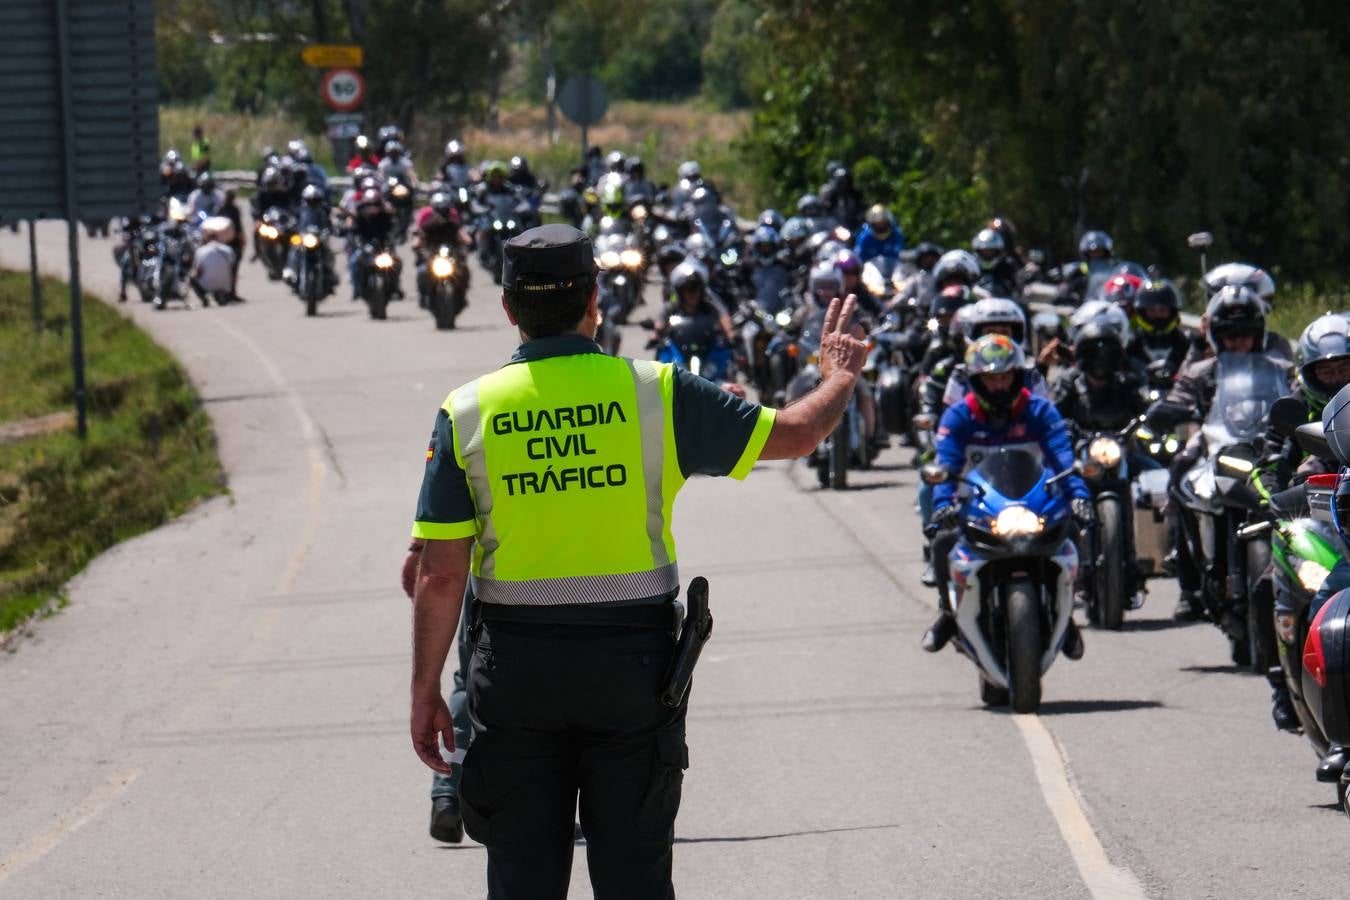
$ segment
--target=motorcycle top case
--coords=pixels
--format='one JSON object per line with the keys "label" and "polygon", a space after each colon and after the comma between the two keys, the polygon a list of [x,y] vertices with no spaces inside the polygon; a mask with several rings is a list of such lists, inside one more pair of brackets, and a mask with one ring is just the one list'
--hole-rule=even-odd
{"label": "motorcycle top case", "polygon": [[1317,615],[1304,646],[1302,684],[1304,697],[1317,723],[1332,744],[1350,745],[1350,589],[1334,595]]}

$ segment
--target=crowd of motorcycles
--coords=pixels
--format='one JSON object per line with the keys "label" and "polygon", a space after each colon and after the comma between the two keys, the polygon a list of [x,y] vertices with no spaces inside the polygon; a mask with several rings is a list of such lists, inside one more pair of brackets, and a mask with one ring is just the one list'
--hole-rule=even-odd
{"label": "crowd of motorcycles", "polygon": [[[741,394],[748,384],[766,405],[788,404],[814,386],[824,309],[832,297],[855,294],[870,358],[842,422],[807,459],[823,489],[841,489],[895,440],[908,447],[922,478],[918,511],[935,563],[924,576],[953,620],[951,641],[977,668],[982,702],[1028,713],[1040,706],[1042,676],[1061,652],[1074,659],[1083,651],[1072,614],[1081,607],[1090,626],[1114,631],[1143,604],[1152,580],[1176,577],[1182,589],[1176,619],[1212,621],[1227,641],[1234,666],[1269,678],[1275,726],[1306,737],[1319,758],[1315,777],[1334,786],[1345,809],[1350,766],[1350,577],[1344,524],[1350,516],[1350,314],[1329,313],[1310,323],[1295,346],[1264,327],[1276,286],[1264,269],[1241,263],[1205,266],[1209,234],[1194,234],[1207,310],[1197,329],[1182,324],[1182,291],[1156,269],[1117,258],[1112,239],[1098,230],[1082,235],[1077,259],[1051,266],[1043,253],[1022,251],[1011,222],[992,217],[964,249],[907,243],[887,209],[863,203],[844,164],[831,163],[821,191],[801,197],[791,217],[766,209],[752,222],[740,221],[693,161],[680,165],[674,185],[655,186],[638,158],[592,149],[558,194],[558,212],[593,238],[598,274],[601,347],[614,355],[649,283],[661,286],[660,315],[641,322],[654,355]],[[340,284],[329,240],[343,240],[352,293],[378,320],[404,290],[397,246],[413,237],[419,298],[439,328],[451,328],[467,301],[470,253],[499,282],[503,242],[538,223],[545,185],[521,157],[469,167],[459,141],[450,141],[428,184],[419,183],[392,125],[371,141],[359,139],[350,189],[332,201],[326,177],[298,141],[262,161],[253,204],[254,252],[273,279],[287,281],[310,313]],[[993,335],[1014,346],[1024,393],[1051,399],[1073,444],[1073,467],[1061,471],[1026,441],[968,448],[963,465],[943,466],[937,452],[951,407],[973,402],[970,350],[987,347]],[[124,222],[117,256],[124,278],[149,301],[181,300],[203,223],[221,213],[213,185],[195,182],[166,157],[164,204],[158,214]],[[937,542],[932,497],[940,485],[956,485],[957,513],[947,542]],[[1091,504],[1074,506],[1068,479],[1086,484]]]}

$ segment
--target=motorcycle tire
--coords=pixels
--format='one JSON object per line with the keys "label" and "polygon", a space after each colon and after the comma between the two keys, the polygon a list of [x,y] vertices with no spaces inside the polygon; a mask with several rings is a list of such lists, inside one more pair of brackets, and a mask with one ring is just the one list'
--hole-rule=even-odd
{"label": "motorcycle tire", "polygon": [[1010,701],[1009,691],[993,684],[982,677],[978,677],[979,685],[980,700],[985,706],[994,707],[1003,707],[1008,705]]}
{"label": "motorcycle tire", "polygon": [[1015,581],[1007,589],[1005,610],[1007,647],[1007,668],[1010,686],[1010,703],[1014,712],[1024,714],[1037,712],[1041,702],[1041,684],[1042,628],[1038,589],[1031,581]]}
{"label": "motorcycle tire", "polygon": [[1270,557],[1270,546],[1268,542],[1252,541],[1246,546],[1247,560],[1248,590],[1246,640],[1248,644],[1249,667],[1253,674],[1264,675],[1270,667],[1278,663],[1275,649],[1273,590],[1255,590],[1259,576],[1267,567]]}
{"label": "motorcycle tire", "polygon": [[1092,603],[1097,609],[1099,627],[1116,631],[1122,628],[1125,609],[1128,603],[1125,550],[1125,536],[1122,532],[1123,508],[1119,498],[1103,497],[1097,501],[1097,544],[1101,551],[1096,567],[1094,588],[1096,595]]}
{"label": "motorcycle tire", "polygon": [[456,304],[445,284],[435,284],[430,300],[430,306],[437,330],[454,330],[457,313]]}
{"label": "motorcycle tire", "polygon": [[852,454],[849,430],[846,417],[834,431],[829,440],[827,461],[829,488],[836,490],[846,490],[848,486],[848,468]]}
{"label": "motorcycle tire", "polygon": [[813,455],[812,457],[808,457],[810,464],[815,468],[818,479],[819,485],[822,489],[828,489],[830,485],[829,474],[829,468],[826,460]]}
{"label": "motorcycle tire", "polygon": [[379,279],[372,279],[367,291],[367,300],[370,318],[374,320],[386,320],[386,310],[388,302],[388,295],[383,285],[379,283]]}

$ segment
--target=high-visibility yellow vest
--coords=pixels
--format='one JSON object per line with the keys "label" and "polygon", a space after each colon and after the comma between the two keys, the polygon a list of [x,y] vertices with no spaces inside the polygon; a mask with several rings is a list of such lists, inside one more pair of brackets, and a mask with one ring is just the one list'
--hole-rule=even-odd
{"label": "high-visibility yellow vest", "polygon": [[587,353],[516,362],[453,391],[443,405],[453,422],[455,456],[466,474],[476,508],[477,534],[471,564],[478,599],[490,603],[537,605],[620,601],[659,596],[679,590],[675,545],[670,526],[673,500],[685,481],[678,464],[673,427],[673,373],[670,365]]}

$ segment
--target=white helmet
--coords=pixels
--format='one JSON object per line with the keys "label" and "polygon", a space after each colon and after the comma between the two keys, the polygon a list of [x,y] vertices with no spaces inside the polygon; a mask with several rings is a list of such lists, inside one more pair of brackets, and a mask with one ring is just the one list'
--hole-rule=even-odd
{"label": "white helmet", "polygon": [[1226,263],[1211,269],[1204,277],[1204,281],[1207,300],[1213,298],[1218,291],[1226,286],[1244,286],[1253,290],[1265,305],[1268,311],[1273,299],[1275,284],[1272,278],[1265,270],[1246,263]]}
{"label": "white helmet", "polygon": [[1128,343],[1129,337],[1129,322],[1127,314],[1119,305],[1113,302],[1099,299],[1086,301],[1070,315],[1068,336],[1071,343],[1076,339],[1077,331],[1089,323],[1097,323],[1116,332],[1123,344]]}
{"label": "white helmet", "polygon": [[961,317],[963,332],[967,342],[972,342],[983,336],[989,326],[1007,326],[1011,331],[1011,339],[1019,345],[1024,342],[1026,335],[1026,316],[1016,302],[1005,298],[986,298],[979,300],[964,310]]}
{"label": "white helmet", "polygon": [[961,249],[947,251],[939,258],[932,271],[933,279],[940,286],[946,278],[959,275],[967,285],[972,285],[980,278],[981,270],[977,258],[969,251]]}

